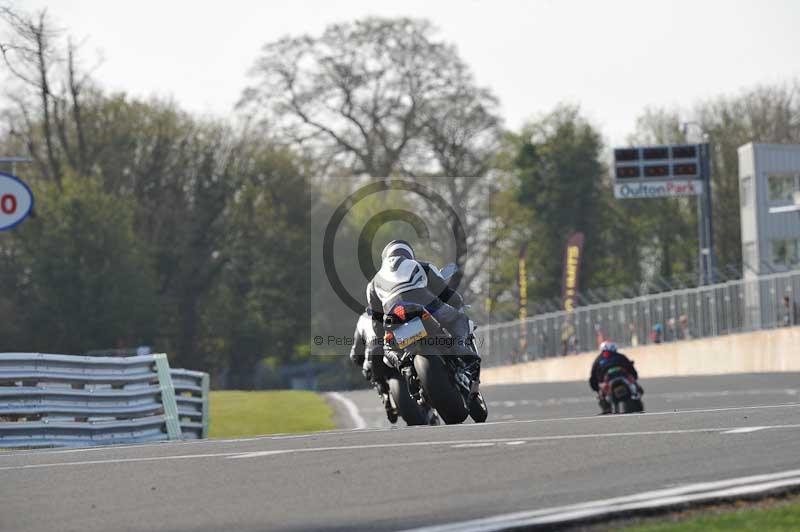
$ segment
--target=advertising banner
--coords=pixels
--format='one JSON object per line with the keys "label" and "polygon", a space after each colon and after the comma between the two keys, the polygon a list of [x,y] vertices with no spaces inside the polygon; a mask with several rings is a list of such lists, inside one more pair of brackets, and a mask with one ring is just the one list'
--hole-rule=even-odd
{"label": "advertising banner", "polygon": [[571,312],[575,307],[578,290],[578,284],[580,263],[582,256],[582,249],[584,241],[584,235],[580,232],[576,232],[571,235],[567,241],[564,256],[564,267],[562,281],[562,298],[564,310]]}

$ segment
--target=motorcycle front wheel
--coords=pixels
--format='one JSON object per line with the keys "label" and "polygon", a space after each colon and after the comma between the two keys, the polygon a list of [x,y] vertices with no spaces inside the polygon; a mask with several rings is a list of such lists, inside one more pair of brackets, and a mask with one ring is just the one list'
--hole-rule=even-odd
{"label": "motorcycle front wheel", "polygon": [[440,357],[434,356],[417,355],[414,359],[414,365],[422,388],[427,398],[431,401],[432,405],[446,424],[456,424],[461,423],[465,420],[469,413],[462,396],[452,379],[448,371]]}
{"label": "motorcycle front wheel", "polygon": [[644,411],[643,402],[639,399],[629,399],[625,404],[625,413],[638,413]]}
{"label": "motorcycle front wheel", "polygon": [[484,423],[488,417],[488,408],[480,392],[470,401],[469,410],[469,416],[477,423]]}

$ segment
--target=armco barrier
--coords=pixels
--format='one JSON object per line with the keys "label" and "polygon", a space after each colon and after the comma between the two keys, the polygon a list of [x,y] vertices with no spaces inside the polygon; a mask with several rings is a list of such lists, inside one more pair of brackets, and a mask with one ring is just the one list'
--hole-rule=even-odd
{"label": "armco barrier", "polygon": [[179,369],[172,369],[170,372],[171,380],[175,391],[175,395],[182,436],[185,439],[207,438],[208,434],[209,420],[209,373]]}
{"label": "armco barrier", "polygon": [[172,440],[206,437],[208,424],[208,374],[170,368],[165,354],[124,357],[103,357],[29,353],[0,353],[0,448],[25,447],[60,447]]}

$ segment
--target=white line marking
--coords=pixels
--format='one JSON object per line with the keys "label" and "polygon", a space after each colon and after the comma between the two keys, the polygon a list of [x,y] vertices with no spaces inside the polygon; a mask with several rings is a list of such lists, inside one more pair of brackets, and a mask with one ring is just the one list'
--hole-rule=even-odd
{"label": "white line marking", "polygon": [[269,456],[294,452],[294,450],[273,450],[271,451],[262,451],[246,453],[234,453],[226,457],[228,458],[252,458],[265,456]]}
{"label": "white line marking", "polygon": [[757,426],[755,427],[745,427],[739,428],[724,432],[721,434],[740,434],[753,432],[771,428],[766,426]]}
{"label": "white line marking", "polygon": [[182,455],[130,458],[109,459],[72,462],[64,462],[7,466],[0,467],[0,471],[34,469],[51,468],[73,466],[98,465],[145,462],[180,460],[189,459],[206,458],[229,457],[240,453],[227,452],[223,453],[213,453]]}
{"label": "white line marking", "polygon": [[350,399],[337,392],[331,392],[327,394],[334,399],[342,403],[345,407],[354,424],[355,429],[363,429],[367,427],[367,423],[361,415],[358,408],[354,402]]}
{"label": "white line marking", "polygon": [[510,442],[506,442],[506,445],[512,446],[521,445],[527,443],[524,441],[508,441]]}
{"label": "white line marking", "polygon": [[[745,396],[749,397],[774,395],[778,396],[783,395],[794,397],[798,396],[798,390],[791,388],[777,388],[772,389],[727,390],[709,391],[697,391],[654,393],[647,394],[647,397],[663,399],[668,402],[681,401],[701,398],[730,397]],[[531,405],[541,407],[596,403],[596,398],[588,395],[568,397],[554,397],[543,399],[530,399],[503,401],[496,400],[487,402],[492,407],[513,407],[521,405]]]}
{"label": "white line marking", "polygon": [[416,528],[412,532],[492,532],[527,526],[562,523],[585,518],[621,513],[627,511],[663,507],[711,499],[731,497],[760,493],[788,486],[800,485],[800,469],[780,473],[749,476],[720,481],[699,483],[678,487],[638,493],[633,495],[536,510],[516,512],[467,521]]}
{"label": "white line marking", "polygon": [[474,443],[464,443],[460,444],[452,445],[452,448],[471,448],[488,447],[492,447],[496,445],[494,442],[478,442]]}
{"label": "white line marking", "polygon": [[[119,449],[137,448],[146,449],[158,446],[173,448],[180,446],[213,445],[217,444],[262,441],[281,439],[315,437],[322,437],[332,435],[339,436],[351,434],[359,435],[366,431],[374,433],[398,430],[394,428],[339,429],[302,434],[273,434],[233,439],[214,439],[147,443],[131,445],[105,445],[83,448],[79,451],[99,451],[114,452]],[[419,431],[448,429],[463,430],[471,430],[494,425],[513,424],[545,423],[569,421],[592,420],[606,424],[630,418],[629,416],[603,416],[592,415],[587,416],[529,419],[513,419],[502,421],[493,421],[479,424],[475,423],[449,426],[445,427],[414,427]],[[800,403],[785,403],[774,405],[759,405],[740,407],[731,407],[710,409],[674,410],[655,412],[637,413],[636,417],[661,416],[711,413],[725,411],[736,411],[783,408],[800,408]],[[73,453],[79,449],[38,449],[40,450],[6,451],[0,452],[0,459],[24,456],[41,456],[55,454]]]}
{"label": "white line marking", "polygon": [[[643,431],[608,433],[599,433],[560,435],[462,440],[448,440],[384,443],[338,446],[315,447],[281,450],[260,451],[241,454],[235,454],[226,458],[230,459],[254,458],[279,454],[342,451],[414,447],[437,446],[447,445],[452,446],[475,446],[479,444],[487,446],[500,443],[572,440],[640,436],[654,436],[679,434],[718,433],[733,430],[741,427],[722,427],[716,428],[681,429],[653,431]],[[793,429],[800,428],[800,424],[763,427],[765,429]]]}
{"label": "white line marking", "polygon": [[[784,403],[784,404],[718,408],[706,409],[672,410],[666,411],[638,413],[634,416],[641,417],[695,414],[734,411],[800,407],[800,403]],[[465,428],[483,427],[495,425],[514,423],[535,423],[559,421],[574,421],[589,420],[602,421],[603,423],[619,421],[631,417],[622,415],[606,416],[601,416],[596,415],[553,418],[546,418],[487,422],[478,424],[466,424],[458,426]]]}
{"label": "white line marking", "polygon": [[[228,452],[113,459],[4,466],[0,466],[0,471],[53,468],[75,466],[98,465],[208,458],[222,458],[231,459],[254,458],[286,454],[323,452],[360,451],[368,449],[378,449],[414,447],[468,445],[481,444],[485,446],[512,442],[516,445],[526,442],[572,440],[639,436],[653,436],[701,433],[720,433],[750,427],[720,427],[716,428],[681,429],[653,431],[644,431],[541,436],[461,440],[445,440],[351,445],[270,450],[251,452]],[[760,429],[793,429],[800,428],[800,424],[762,426]]]}

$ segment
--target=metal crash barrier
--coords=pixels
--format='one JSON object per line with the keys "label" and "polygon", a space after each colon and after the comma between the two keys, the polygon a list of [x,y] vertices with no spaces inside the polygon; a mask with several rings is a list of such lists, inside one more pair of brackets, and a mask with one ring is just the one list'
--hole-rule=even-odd
{"label": "metal crash barrier", "polygon": [[170,368],[165,354],[122,357],[107,357],[28,353],[0,353],[0,448],[68,447],[202,438],[207,437],[209,380],[207,373]]}
{"label": "metal crash barrier", "polygon": [[476,334],[484,357],[483,367],[501,366],[594,350],[602,339],[612,339],[622,348],[664,343],[800,325],[800,271],[792,271],[723,283],[641,296],[633,298],[575,308],[573,312],[557,312],[529,317],[522,321],[518,320],[481,326]]}

